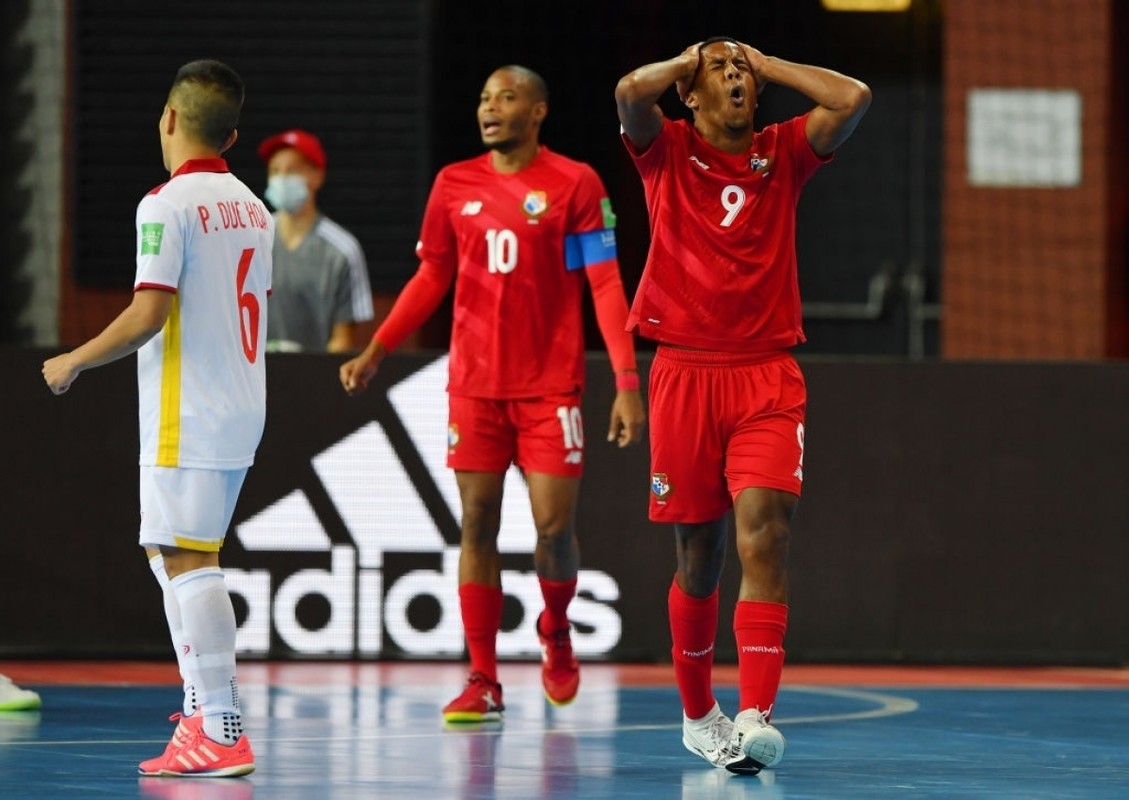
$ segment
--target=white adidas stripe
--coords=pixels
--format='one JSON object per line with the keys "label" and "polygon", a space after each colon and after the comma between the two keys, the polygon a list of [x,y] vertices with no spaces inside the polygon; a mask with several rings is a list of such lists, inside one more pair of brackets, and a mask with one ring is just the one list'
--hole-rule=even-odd
{"label": "white adidas stripe", "polygon": [[[202,746],[197,750],[187,750],[183,753],[176,756],[177,760],[187,769],[192,769],[208,766],[209,762],[214,763],[220,761],[219,757],[216,753],[206,746]],[[208,761],[200,755],[207,756]]]}

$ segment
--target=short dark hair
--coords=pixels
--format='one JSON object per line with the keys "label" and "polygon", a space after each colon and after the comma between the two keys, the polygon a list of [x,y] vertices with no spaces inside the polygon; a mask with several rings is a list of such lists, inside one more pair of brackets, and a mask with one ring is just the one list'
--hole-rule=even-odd
{"label": "short dark hair", "polygon": [[177,72],[168,96],[168,104],[175,109],[188,134],[218,151],[222,150],[237,127],[245,93],[244,82],[233,68],[217,60],[203,59],[184,64]]}
{"label": "short dark hair", "polygon": [[717,42],[725,42],[735,44],[739,44],[738,40],[732,37],[726,36],[712,36],[702,41],[699,47],[699,52],[700,49]]}
{"label": "short dark hair", "polygon": [[530,86],[536,100],[542,102],[548,102],[548,88],[544,79],[537,73],[531,69],[520,65],[512,64],[501,67],[500,69],[509,72],[519,78],[526,81]]}

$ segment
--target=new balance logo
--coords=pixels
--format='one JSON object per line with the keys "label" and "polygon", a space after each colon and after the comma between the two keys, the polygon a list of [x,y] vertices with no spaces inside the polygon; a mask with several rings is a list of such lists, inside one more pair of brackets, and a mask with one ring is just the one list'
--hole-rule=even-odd
{"label": "new balance logo", "polygon": [[[369,422],[313,457],[310,464],[348,532],[350,543],[331,540],[304,491],[297,488],[236,526],[234,534],[248,553],[295,552],[318,554],[319,567],[277,574],[265,568],[224,570],[229,591],[244,598],[248,611],[237,633],[237,653],[266,654],[274,638],[302,655],[381,655],[385,634],[400,651],[411,656],[458,656],[464,646],[457,588],[459,548],[446,540],[435,519],[460,519],[461,504],[454,474],[444,463],[447,450],[447,359],[444,355],[389,389],[386,395],[434,487],[441,508],[429,510],[379,421]],[[579,655],[605,655],[620,642],[621,620],[611,604],[619,599],[618,584],[608,573],[581,569],[569,617],[587,632],[575,635],[574,646]],[[520,627],[497,635],[497,651],[500,656],[532,655],[540,651],[534,624],[544,602],[531,563],[527,571],[504,570],[502,589],[525,609]],[[524,478],[515,466],[505,476],[498,549],[503,554],[532,554],[537,538]],[[384,560],[387,553],[431,554],[438,567],[390,574]],[[310,595],[320,595],[329,609],[328,620],[312,631],[299,621],[298,606]],[[423,605],[438,608],[438,621],[424,626],[410,618],[409,610],[419,596],[431,599]]]}
{"label": "new balance logo", "polygon": [[464,216],[473,216],[479,214],[483,205],[481,201],[468,201],[463,207],[460,214]]}

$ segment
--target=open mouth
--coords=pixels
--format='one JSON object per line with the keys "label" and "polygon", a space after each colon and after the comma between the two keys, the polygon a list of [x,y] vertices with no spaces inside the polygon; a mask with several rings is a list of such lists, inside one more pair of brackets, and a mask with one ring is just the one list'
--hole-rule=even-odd
{"label": "open mouth", "polygon": [[481,122],[482,135],[489,136],[497,134],[502,128],[501,122],[493,119],[488,119]]}
{"label": "open mouth", "polygon": [[745,97],[745,93],[744,88],[738,85],[733,87],[730,91],[729,95],[734,105],[739,106],[743,104]]}

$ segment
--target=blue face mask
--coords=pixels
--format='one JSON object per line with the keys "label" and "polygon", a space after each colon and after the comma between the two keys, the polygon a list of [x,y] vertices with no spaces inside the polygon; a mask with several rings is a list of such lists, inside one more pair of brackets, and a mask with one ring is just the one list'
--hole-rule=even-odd
{"label": "blue face mask", "polygon": [[300,175],[292,174],[270,176],[264,195],[265,199],[276,209],[292,214],[302,208],[309,196],[309,190],[306,180]]}

